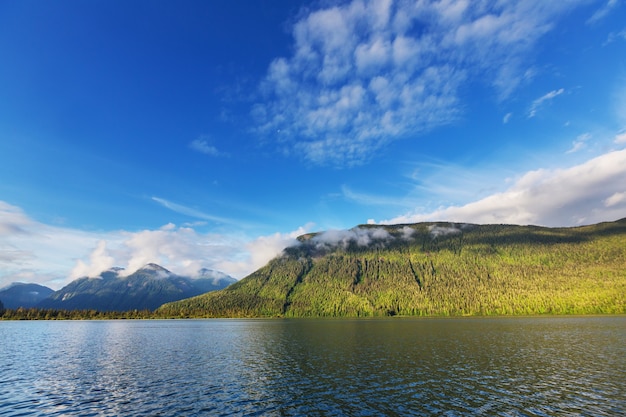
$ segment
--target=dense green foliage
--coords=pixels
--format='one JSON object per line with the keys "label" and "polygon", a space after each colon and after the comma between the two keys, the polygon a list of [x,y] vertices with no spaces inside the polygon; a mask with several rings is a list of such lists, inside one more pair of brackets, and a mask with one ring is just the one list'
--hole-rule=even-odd
{"label": "dense green foliage", "polygon": [[99,311],[94,309],[76,310],[49,309],[41,308],[26,308],[20,307],[16,309],[0,309],[0,320],[97,320],[120,319],[147,319],[160,318],[153,311],[147,310],[115,311]]}
{"label": "dense green foliage", "polygon": [[302,236],[300,245],[291,247],[264,267],[226,289],[167,304],[156,311],[162,317],[309,317],[332,316],[342,317],[408,315],[414,316],[453,315],[626,314],[626,219],[620,221],[576,228],[547,228],[531,226],[491,225],[467,225],[444,223],[427,223],[393,226],[362,226],[354,230],[357,237],[369,233],[366,245],[356,239],[345,239],[332,246],[318,234]]}

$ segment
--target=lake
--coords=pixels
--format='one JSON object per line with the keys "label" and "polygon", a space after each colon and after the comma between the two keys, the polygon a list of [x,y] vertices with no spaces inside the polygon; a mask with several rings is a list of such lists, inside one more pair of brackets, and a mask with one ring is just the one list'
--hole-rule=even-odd
{"label": "lake", "polygon": [[597,317],[476,318],[440,319],[390,318],[386,319],[162,320],[0,322],[0,416],[180,416],[205,415],[313,416],[342,415],[357,416],[456,415],[549,416],[563,415],[596,416],[626,415],[626,316]]}

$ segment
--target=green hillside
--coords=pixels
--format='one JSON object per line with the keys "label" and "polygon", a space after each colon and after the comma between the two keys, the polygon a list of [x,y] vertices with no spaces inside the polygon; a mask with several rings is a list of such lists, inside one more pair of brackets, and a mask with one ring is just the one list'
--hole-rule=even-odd
{"label": "green hillside", "polygon": [[156,313],[170,317],[309,317],[332,316],[342,317],[408,315],[424,316],[443,315],[607,314],[626,313],[626,218],[620,221],[573,228],[549,228],[530,226],[456,224],[452,223],[426,223],[390,226],[360,226],[352,230],[310,234],[300,237],[300,244],[286,249],[283,254],[247,277],[223,290],[163,305]]}

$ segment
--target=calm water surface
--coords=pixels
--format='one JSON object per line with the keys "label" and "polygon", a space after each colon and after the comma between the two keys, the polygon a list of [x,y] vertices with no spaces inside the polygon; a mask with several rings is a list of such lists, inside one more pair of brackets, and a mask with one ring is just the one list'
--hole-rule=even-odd
{"label": "calm water surface", "polygon": [[626,317],[591,317],[339,320],[239,320],[0,322],[0,416],[72,416],[299,415],[312,416],[335,415],[365,416],[396,415],[610,416],[626,415]]}

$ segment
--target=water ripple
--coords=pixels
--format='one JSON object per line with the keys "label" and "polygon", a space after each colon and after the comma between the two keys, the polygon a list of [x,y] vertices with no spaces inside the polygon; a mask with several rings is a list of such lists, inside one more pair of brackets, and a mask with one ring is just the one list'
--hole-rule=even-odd
{"label": "water ripple", "polygon": [[5,341],[0,354],[0,416],[167,416],[176,415],[317,416],[336,415],[369,416],[389,415],[500,416],[609,416],[626,414],[626,364],[626,317],[598,317],[594,318],[541,318],[436,320],[232,320],[68,322],[0,322],[0,340]]}

